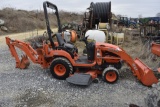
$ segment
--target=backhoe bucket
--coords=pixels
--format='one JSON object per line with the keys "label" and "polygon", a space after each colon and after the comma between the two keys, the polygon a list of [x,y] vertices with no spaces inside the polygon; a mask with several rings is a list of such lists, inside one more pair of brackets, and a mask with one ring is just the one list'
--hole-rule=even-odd
{"label": "backhoe bucket", "polygon": [[140,80],[144,85],[149,86],[150,86],[155,83],[158,83],[158,80],[155,76],[153,72],[147,65],[143,64],[141,60],[137,58],[134,60],[134,61],[137,66],[139,72],[140,78]]}
{"label": "backhoe bucket", "polygon": [[160,56],[160,44],[152,43],[151,50],[152,53],[158,56]]}
{"label": "backhoe bucket", "polygon": [[20,56],[23,58],[21,60],[18,68],[24,69],[28,67],[30,64],[28,57],[25,55]]}

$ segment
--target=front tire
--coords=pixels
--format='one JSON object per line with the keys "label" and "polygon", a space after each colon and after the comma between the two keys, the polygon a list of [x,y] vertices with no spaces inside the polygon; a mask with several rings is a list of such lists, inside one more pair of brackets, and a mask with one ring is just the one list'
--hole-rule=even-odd
{"label": "front tire", "polygon": [[109,67],[105,69],[104,68],[102,75],[103,80],[108,83],[114,83],[118,80],[119,76],[119,73],[117,69],[113,67]]}
{"label": "front tire", "polygon": [[50,71],[53,77],[57,79],[64,80],[68,77],[69,77],[69,75],[73,72],[73,68],[70,62],[65,58],[61,57],[56,57],[58,58],[55,58],[52,62],[50,66]]}

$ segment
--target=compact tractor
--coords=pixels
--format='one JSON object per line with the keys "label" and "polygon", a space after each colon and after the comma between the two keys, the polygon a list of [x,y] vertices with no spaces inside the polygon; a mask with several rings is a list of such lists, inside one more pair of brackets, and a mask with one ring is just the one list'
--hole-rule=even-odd
{"label": "compact tractor", "polygon": [[[16,68],[20,68],[23,69],[28,67],[29,65],[29,61],[28,57],[35,63],[39,64],[44,68],[49,68],[51,73],[52,74],[54,78],[59,79],[65,80],[65,79],[70,83],[80,85],[89,85],[92,81],[96,79],[98,75],[102,76],[103,80],[109,83],[114,83],[118,80],[119,76],[119,71],[118,71],[121,67],[123,62],[127,63],[130,67],[133,73],[137,78],[142,83],[147,86],[151,86],[153,84],[158,82],[158,80],[155,76],[152,70],[149,68],[144,64],[137,58],[134,60],[121,48],[117,46],[110,44],[106,43],[88,42],[86,37],[80,40],[84,42],[85,42],[87,51],[87,56],[83,56],[78,55],[78,49],[71,43],[67,43],[63,38],[63,33],[61,27],[58,10],[57,6],[47,1],[43,3],[44,11],[49,39],[49,43],[48,40],[44,40],[42,44],[37,44],[37,49],[33,49],[30,45],[30,44],[17,40],[10,39],[9,37],[6,37],[6,43],[9,47],[9,49],[13,57],[15,57],[16,63]],[[50,26],[47,9],[49,8],[55,10],[55,15],[57,16],[58,28],[58,33],[56,33],[56,36],[57,42],[53,41],[52,36],[52,32]],[[21,61],[15,49],[15,47],[16,47],[24,51],[25,55],[22,56]],[[74,32],[72,32],[72,36],[74,36],[77,34]]]}
{"label": "compact tractor", "polygon": [[123,26],[133,28],[137,28],[137,22],[129,20],[128,17],[120,17],[119,19],[118,26]]}

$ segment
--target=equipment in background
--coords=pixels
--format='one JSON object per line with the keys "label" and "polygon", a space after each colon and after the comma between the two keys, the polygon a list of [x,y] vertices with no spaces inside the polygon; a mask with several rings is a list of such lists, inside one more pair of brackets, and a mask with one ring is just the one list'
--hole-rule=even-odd
{"label": "equipment in background", "polygon": [[98,26],[100,22],[101,23],[107,23],[111,24],[111,19],[112,15],[111,10],[111,2],[99,2],[95,3],[91,2],[89,7],[87,9],[85,13],[84,14],[83,22],[81,28],[81,33],[82,31],[81,36],[83,36],[84,38],[85,33],[87,30],[96,29],[96,26]]}
{"label": "equipment in background", "polygon": [[160,42],[160,37],[159,39],[160,35],[160,17],[147,17],[145,18],[141,18],[139,19],[140,29],[140,36],[143,44],[144,43],[145,45],[146,42],[151,40],[155,41],[159,40]]}
{"label": "equipment in background", "polygon": [[88,39],[91,40],[98,42],[102,42],[103,43],[107,41],[106,38],[106,36],[104,32],[103,31],[95,30],[89,30],[85,33],[85,37],[89,36],[88,37]]}
{"label": "equipment in background", "polygon": [[77,35],[76,31],[72,30],[67,30],[62,32],[62,36],[66,42],[68,42],[75,43],[77,39]]}
{"label": "equipment in background", "polygon": [[156,55],[160,57],[160,44],[155,43],[153,42],[151,46],[151,52]]}
{"label": "equipment in background", "polygon": [[131,29],[137,28],[137,22],[133,20],[129,20],[128,17],[120,17],[118,21],[118,26],[123,26],[133,28]]}

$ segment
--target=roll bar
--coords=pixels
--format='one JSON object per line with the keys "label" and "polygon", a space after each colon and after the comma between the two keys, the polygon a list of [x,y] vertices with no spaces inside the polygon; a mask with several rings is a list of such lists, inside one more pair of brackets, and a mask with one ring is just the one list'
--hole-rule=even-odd
{"label": "roll bar", "polygon": [[51,35],[52,31],[51,30],[49,21],[47,8],[49,8],[55,10],[55,14],[57,18],[58,28],[58,33],[61,33],[62,31],[60,20],[57,6],[56,5],[51,3],[47,1],[46,1],[42,3],[44,4],[43,5],[45,18],[47,29],[48,34],[50,42],[51,42],[52,48],[56,47],[55,46]]}

